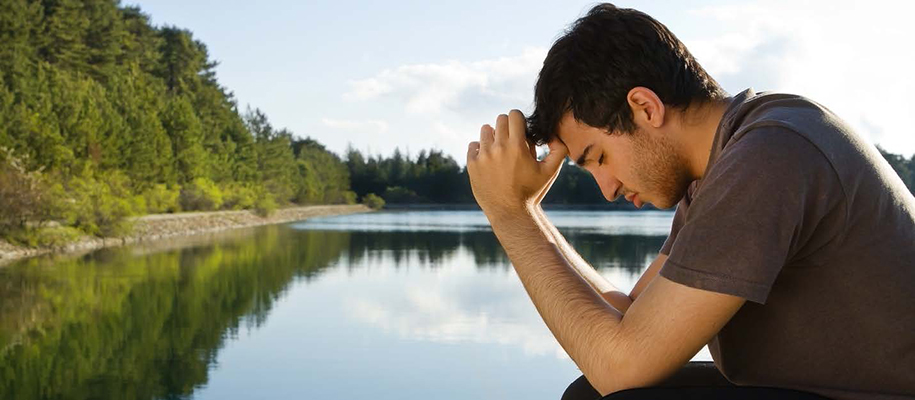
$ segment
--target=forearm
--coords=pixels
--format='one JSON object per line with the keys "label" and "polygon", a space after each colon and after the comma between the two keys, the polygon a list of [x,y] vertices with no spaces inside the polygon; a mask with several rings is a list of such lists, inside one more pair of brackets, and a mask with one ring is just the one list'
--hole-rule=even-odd
{"label": "forearm", "polygon": [[541,228],[537,212],[533,209],[522,214],[490,218],[493,230],[509,257],[523,285],[544,321],[557,340],[586,376],[593,376],[615,368],[621,361],[614,358],[614,349],[618,347],[614,339],[623,315],[620,311],[609,305],[569,263],[550,234]]}
{"label": "forearm", "polygon": [[601,275],[585,260],[580,255],[568,242],[553,224],[549,221],[541,207],[537,204],[532,210],[540,229],[553,241],[561,253],[575,271],[595,290],[609,303],[615,308],[622,313],[626,312],[632,303],[632,299],[626,294],[621,291]]}

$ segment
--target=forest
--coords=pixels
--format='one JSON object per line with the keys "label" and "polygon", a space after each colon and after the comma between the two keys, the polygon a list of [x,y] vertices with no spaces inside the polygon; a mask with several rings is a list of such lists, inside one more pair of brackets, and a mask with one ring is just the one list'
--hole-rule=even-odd
{"label": "forest", "polygon": [[[152,26],[149,16],[135,6],[124,6],[115,0],[5,0],[0,3],[0,238],[26,246],[54,246],[84,235],[123,236],[131,230],[130,216],[187,211],[251,209],[265,216],[278,207],[299,204],[351,204],[359,201],[378,209],[386,204],[474,204],[466,171],[442,150],[423,150],[414,156],[397,151],[389,156],[363,154],[351,148],[341,157],[312,139],[272,125],[263,111],[256,108],[241,111],[231,91],[218,83],[215,70],[217,63],[190,30],[172,26]],[[579,167],[566,166],[544,202],[554,204],[583,205],[607,204],[590,175]],[[882,152],[910,188],[915,187],[915,159]]]}
{"label": "forest", "polygon": [[26,245],[51,244],[82,234],[119,237],[130,230],[129,216],[151,213],[227,209],[252,209],[264,214],[286,204],[354,203],[357,199],[349,187],[348,171],[340,159],[313,140],[296,138],[288,129],[275,129],[259,109],[240,111],[231,92],[217,82],[214,62],[203,43],[195,39],[190,31],[171,26],[154,27],[141,9],[110,0],[11,0],[0,3],[0,188],[0,236]]}

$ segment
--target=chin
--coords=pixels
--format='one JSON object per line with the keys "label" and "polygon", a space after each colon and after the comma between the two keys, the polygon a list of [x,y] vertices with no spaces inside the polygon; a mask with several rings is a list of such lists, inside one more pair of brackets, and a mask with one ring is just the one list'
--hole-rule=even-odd
{"label": "chin", "polygon": [[654,201],[654,200],[644,202],[650,204],[658,209],[669,209],[675,207],[679,202],[679,200],[665,199]]}

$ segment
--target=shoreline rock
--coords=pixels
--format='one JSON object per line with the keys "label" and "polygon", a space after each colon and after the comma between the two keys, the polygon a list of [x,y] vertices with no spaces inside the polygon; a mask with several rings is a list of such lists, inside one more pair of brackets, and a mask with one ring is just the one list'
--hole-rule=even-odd
{"label": "shoreline rock", "polygon": [[102,238],[86,236],[75,242],[59,248],[29,248],[19,246],[0,240],[0,267],[17,260],[42,255],[96,250],[102,248],[183,236],[191,236],[233,229],[298,221],[316,217],[359,213],[373,211],[364,205],[320,205],[318,206],[303,206],[278,209],[268,217],[261,217],[249,210],[204,212],[194,212],[171,214],[153,214],[134,218],[135,224],[131,235],[120,238]]}

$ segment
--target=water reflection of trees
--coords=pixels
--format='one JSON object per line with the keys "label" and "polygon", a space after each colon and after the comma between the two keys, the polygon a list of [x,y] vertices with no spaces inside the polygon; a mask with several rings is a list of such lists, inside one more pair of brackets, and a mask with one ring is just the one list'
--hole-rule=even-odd
{"label": "water reflection of trees", "polygon": [[[466,251],[478,268],[511,268],[494,234],[488,231],[456,232],[380,232],[298,231],[282,225],[251,230],[248,234],[157,249],[143,248],[120,248],[91,253],[81,257],[29,260],[0,269],[0,398],[32,399],[45,398],[126,398],[145,399],[185,397],[207,382],[208,372],[226,338],[236,335],[241,326],[260,326],[277,300],[295,279],[313,280],[334,265],[360,266],[375,260],[398,269],[416,263],[436,269]],[[636,273],[644,267],[644,259],[656,253],[664,237],[613,236],[566,231],[568,239],[599,268],[621,267]]]}
{"label": "water reflection of trees", "polygon": [[[508,259],[492,232],[486,231],[452,232],[432,231],[399,231],[395,232],[351,232],[350,246],[346,253],[350,266],[362,265],[366,259],[371,263],[391,262],[396,269],[418,261],[421,265],[433,268],[442,265],[462,248],[470,252],[477,268],[495,268],[506,269],[511,267]],[[600,269],[621,268],[630,273],[639,273],[644,269],[646,261],[655,256],[663,243],[665,236],[611,235],[572,230],[564,232],[565,236],[584,258]]]}
{"label": "water reflection of trees", "polygon": [[312,278],[349,247],[347,234],[343,232],[299,235],[284,227],[266,227],[244,237],[171,251],[137,255],[127,248],[102,251],[79,258],[48,260],[38,258],[0,270],[0,398],[32,399],[45,398],[126,398],[143,399],[183,397],[191,394],[194,388],[206,383],[208,371],[227,334],[234,335],[241,325],[262,323],[274,302],[296,277]]}

